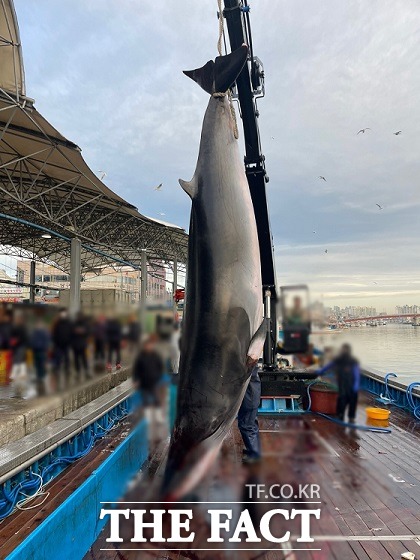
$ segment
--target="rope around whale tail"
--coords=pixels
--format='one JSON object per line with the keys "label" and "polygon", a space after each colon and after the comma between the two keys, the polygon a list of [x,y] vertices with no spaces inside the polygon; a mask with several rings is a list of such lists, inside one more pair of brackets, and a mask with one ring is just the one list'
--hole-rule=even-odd
{"label": "rope around whale tail", "polygon": [[[234,125],[234,134],[235,140],[239,138],[238,124],[235,109],[233,104],[232,93],[230,87],[227,92],[219,92],[213,93],[213,97],[228,97],[229,105]],[[219,56],[222,56],[222,42],[224,35],[224,18],[222,4],[222,0],[217,0],[218,8],[219,34],[217,44],[217,48]]]}

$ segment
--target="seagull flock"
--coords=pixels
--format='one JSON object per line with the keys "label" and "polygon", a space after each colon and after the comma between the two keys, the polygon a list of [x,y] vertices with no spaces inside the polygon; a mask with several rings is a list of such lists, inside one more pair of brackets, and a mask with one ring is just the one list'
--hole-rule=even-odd
{"label": "seagull flock", "polygon": [[[357,135],[362,134],[360,133],[365,134],[366,132],[371,130],[371,128],[367,127],[361,129],[355,134]],[[161,183],[155,187],[154,188],[155,191],[161,191],[163,184],[164,183]],[[326,182],[327,182],[327,180],[325,176],[321,175],[317,178]],[[392,133],[397,136],[401,135],[402,131],[403,130],[399,130],[395,132]],[[384,209],[384,207],[376,202],[376,205],[380,211]],[[99,173],[102,173],[101,180],[106,176],[106,173],[102,171],[99,171]],[[160,216],[165,216],[165,214],[163,213],[159,213]],[[325,249],[324,252],[326,254],[328,253],[328,249]],[[313,234],[317,233],[314,229]],[[271,138],[274,140],[274,137]],[[373,283],[376,284],[376,282]]]}
{"label": "seagull flock", "polygon": [[[361,129],[355,134],[358,135],[367,133],[365,132],[372,129],[368,127],[367,127]],[[317,177],[319,178],[317,179],[322,180],[327,183],[327,179],[322,175],[321,175]],[[398,130],[398,131],[392,133],[397,136],[402,134],[402,130]],[[377,208],[378,206],[379,211],[383,210],[384,208],[383,206],[377,203],[376,204]],[[325,249],[324,253],[328,253],[328,249]],[[313,234],[316,234],[316,231],[313,231]],[[375,281],[374,284],[378,284]]]}

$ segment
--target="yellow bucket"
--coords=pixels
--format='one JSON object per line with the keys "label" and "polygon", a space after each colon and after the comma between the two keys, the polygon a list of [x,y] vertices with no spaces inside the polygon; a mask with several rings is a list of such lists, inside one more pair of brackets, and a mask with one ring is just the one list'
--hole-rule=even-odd
{"label": "yellow bucket", "polygon": [[385,427],[385,428],[389,426],[389,420],[381,420],[373,419],[368,417],[366,423],[368,426],[379,427]]}
{"label": "yellow bucket", "polygon": [[386,409],[374,407],[366,407],[366,412],[368,419],[377,420],[388,420],[390,415],[390,411]]}

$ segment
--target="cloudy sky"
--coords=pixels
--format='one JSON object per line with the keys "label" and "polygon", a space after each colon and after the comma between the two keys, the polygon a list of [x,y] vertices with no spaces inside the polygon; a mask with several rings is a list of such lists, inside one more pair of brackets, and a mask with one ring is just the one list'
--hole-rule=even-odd
{"label": "cloudy sky", "polygon": [[[259,102],[262,145],[270,178],[268,193],[279,284],[308,283],[314,296],[329,304],[375,305],[379,309],[393,310],[395,304],[420,303],[420,186],[420,68],[420,7],[417,0],[275,0],[250,1],[254,52],[265,63],[266,97]],[[202,117],[209,97],[181,73],[182,69],[198,67],[217,54],[217,0],[183,0],[179,2],[157,2],[149,0],[36,0],[15,0],[23,47],[27,93],[36,100],[36,106],[59,131],[81,147],[86,160],[94,171],[105,170],[107,185],[138,207],[142,213],[188,227],[189,200],[177,183],[178,176],[189,180],[195,168]],[[154,186],[163,182],[162,192],[154,191]],[[363,127],[372,128],[364,134],[355,134]]]}

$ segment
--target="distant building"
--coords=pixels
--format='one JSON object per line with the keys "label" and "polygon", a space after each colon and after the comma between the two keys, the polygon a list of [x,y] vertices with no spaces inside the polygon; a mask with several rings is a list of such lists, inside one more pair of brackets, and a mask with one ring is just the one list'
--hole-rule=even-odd
{"label": "distant building", "polygon": [[396,306],[395,311],[396,314],[400,315],[405,314],[405,315],[414,314],[414,315],[420,313],[420,306],[416,305],[405,305],[401,306]]}
{"label": "distant building", "polygon": [[333,314],[334,318],[338,320],[355,318],[364,317],[370,317],[378,315],[376,307],[364,306],[346,306],[345,308],[341,308],[338,306],[333,307]]}
{"label": "distant building", "polygon": [[[4,269],[0,269],[0,298],[0,302],[20,302],[27,297],[26,294],[30,291],[22,287],[11,284],[8,283],[16,281],[16,278],[8,275]],[[6,283],[1,281],[2,280],[8,282]]]}
{"label": "distant building", "polygon": [[[130,301],[137,304],[140,300],[140,272],[128,266],[119,266],[117,267],[106,267],[98,271],[98,273],[90,272],[85,273],[81,280],[81,290],[110,289],[131,294]],[[52,302],[58,301],[59,290],[70,290],[70,276],[53,266],[40,262],[36,262],[35,283],[44,286],[36,290],[35,301]],[[147,296],[152,300],[166,301],[172,297],[172,293],[166,290],[166,269],[162,263],[154,263],[148,266]],[[30,283],[30,261],[20,259],[17,263],[17,278],[19,282]]]}

